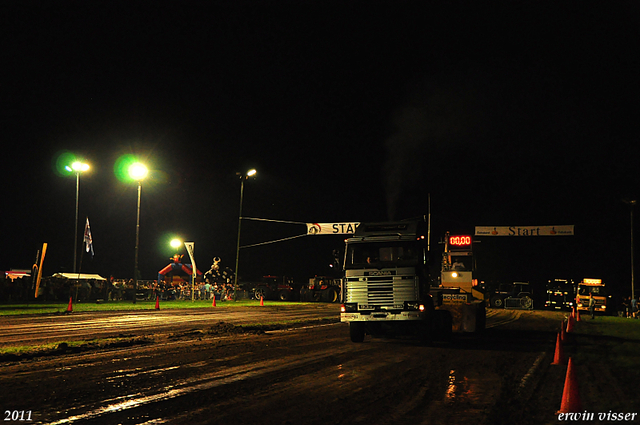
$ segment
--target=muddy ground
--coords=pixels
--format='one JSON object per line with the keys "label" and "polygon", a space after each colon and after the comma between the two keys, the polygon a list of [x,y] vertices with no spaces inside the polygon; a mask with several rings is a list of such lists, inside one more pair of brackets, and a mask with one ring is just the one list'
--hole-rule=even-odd
{"label": "muddy ground", "polygon": [[[4,358],[0,364],[0,406],[4,412],[29,411],[34,423],[118,423],[287,424],[366,423],[387,424],[408,423],[429,424],[508,423],[531,424],[558,423],[555,413],[560,407],[567,366],[551,366],[561,314],[542,312],[500,312],[491,312],[485,337],[459,337],[450,344],[434,344],[425,347],[410,339],[367,339],[361,344],[349,343],[346,327],[333,318],[314,317],[291,325],[247,326],[223,320],[184,324],[172,330],[161,326],[153,332],[135,330],[128,334],[121,332],[118,343],[90,342],[76,348],[61,343],[48,353],[32,353],[14,358]],[[615,365],[579,364],[580,396],[588,411],[612,411],[632,412],[638,402]],[[566,355],[598,345],[597,339],[578,337],[566,344]]]}

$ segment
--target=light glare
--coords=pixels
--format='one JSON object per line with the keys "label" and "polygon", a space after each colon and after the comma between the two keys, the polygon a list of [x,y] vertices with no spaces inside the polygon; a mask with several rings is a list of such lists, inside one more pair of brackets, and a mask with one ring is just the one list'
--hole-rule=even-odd
{"label": "light glare", "polygon": [[72,163],[71,168],[76,172],[83,172],[88,170],[89,169],[89,165],[85,163],[83,163],[79,161],[76,161]]}
{"label": "light glare", "polygon": [[140,163],[133,163],[129,168],[129,174],[132,178],[136,180],[140,180],[144,179],[147,175],[148,171],[147,167]]}

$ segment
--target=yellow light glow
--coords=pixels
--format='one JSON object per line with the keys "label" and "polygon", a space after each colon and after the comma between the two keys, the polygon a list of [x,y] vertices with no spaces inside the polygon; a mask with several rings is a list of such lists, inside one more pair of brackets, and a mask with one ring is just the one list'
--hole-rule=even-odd
{"label": "yellow light glow", "polygon": [[584,278],[583,281],[586,284],[600,284],[602,283],[602,279]]}
{"label": "yellow light glow", "polygon": [[148,170],[146,166],[140,163],[135,163],[130,166],[128,170],[131,177],[132,178],[139,181],[140,180],[144,179],[147,175],[148,174]]}
{"label": "yellow light glow", "polygon": [[251,177],[252,176],[256,175],[257,171],[254,169],[252,169],[247,172],[247,176]]}
{"label": "yellow light glow", "polygon": [[71,167],[73,170],[74,171],[79,172],[83,172],[88,170],[89,169],[89,165],[85,163],[83,163],[79,161],[76,161],[72,163]]}

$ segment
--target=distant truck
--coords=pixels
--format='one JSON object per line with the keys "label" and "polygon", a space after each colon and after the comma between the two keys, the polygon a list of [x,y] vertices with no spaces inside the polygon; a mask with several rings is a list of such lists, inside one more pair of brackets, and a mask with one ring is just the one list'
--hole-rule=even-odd
{"label": "distant truck", "polygon": [[590,294],[595,300],[595,311],[602,313],[609,313],[610,306],[609,302],[610,296],[609,296],[605,285],[602,281],[602,279],[589,278],[585,278],[580,282],[578,283],[576,297],[576,303],[578,310],[589,310],[589,300]]}
{"label": "distant truck", "polygon": [[436,309],[442,302],[442,296],[438,291],[430,292],[427,258],[427,223],[422,220],[393,222],[361,223],[352,237],[346,240],[344,272],[343,303],[341,307],[341,321],[348,324],[351,342],[362,343],[366,334],[374,336],[393,335],[413,335],[425,342],[437,339],[449,340],[452,332],[452,317],[449,311]]}
{"label": "distant truck", "polygon": [[573,280],[561,279],[548,280],[547,289],[547,299],[545,302],[545,308],[553,310],[572,310],[575,305],[576,288]]}
{"label": "distant truck", "polygon": [[340,293],[342,280],[340,279],[332,278],[324,276],[316,276],[309,279],[309,283],[300,289],[300,301],[309,302],[319,302],[336,303],[341,301]]}

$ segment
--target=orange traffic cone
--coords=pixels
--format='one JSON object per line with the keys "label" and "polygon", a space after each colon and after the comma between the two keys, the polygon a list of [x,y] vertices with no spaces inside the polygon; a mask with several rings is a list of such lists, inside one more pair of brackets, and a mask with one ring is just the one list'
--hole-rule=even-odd
{"label": "orange traffic cone", "polygon": [[563,348],[561,340],[561,336],[558,332],[555,351],[554,359],[551,365],[563,365],[565,361],[564,358]]}
{"label": "orange traffic cone", "polygon": [[577,375],[573,369],[571,356],[568,362],[568,366],[563,393],[561,407],[557,413],[578,413],[582,411],[581,401],[578,388]]}
{"label": "orange traffic cone", "polygon": [[67,312],[71,312],[73,311],[72,302],[72,297],[70,297],[68,305]]}
{"label": "orange traffic cone", "polygon": [[216,300],[215,295],[213,296],[212,307],[215,307],[216,305]]}
{"label": "orange traffic cone", "polygon": [[264,300],[262,295],[260,298],[260,306],[264,306]]}
{"label": "orange traffic cone", "polygon": [[572,316],[569,316],[568,320],[567,325],[566,333],[572,333],[573,331],[573,324],[574,320]]}
{"label": "orange traffic cone", "polygon": [[156,300],[155,309],[158,310],[160,309],[159,302],[159,296],[157,296]]}
{"label": "orange traffic cone", "polygon": [[576,322],[580,322],[581,320],[579,311],[576,306],[575,311],[575,316]]}
{"label": "orange traffic cone", "polygon": [[566,339],[565,327],[565,323],[564,320],[561,324],[560,333],[561,341],[563,341],[563,343]]}

